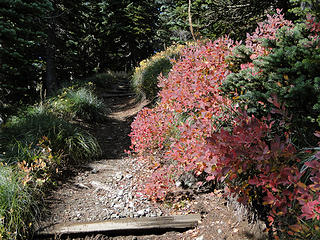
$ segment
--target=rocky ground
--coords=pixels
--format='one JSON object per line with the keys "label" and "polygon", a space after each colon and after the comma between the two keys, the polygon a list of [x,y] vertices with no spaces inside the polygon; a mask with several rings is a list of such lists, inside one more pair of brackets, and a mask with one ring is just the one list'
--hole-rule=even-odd
{"label": "rocky ground", "polygon": [[178,197],[175,201],[163,203],[151,203],[147,198],[140,196],[136,184],[142,175],[146,174],[143,164],[132,157],[125,156],[124,150],[129,148],[130,142],[128,135],[130,131],[130,124],[135,114],[149,102],[142,100],[137,102],[133,95],[128,94],[127,89],[118,85],[118,89],[124,89],[119,94],[112,92],[112,95],[105,93],[100,94],[104,97],[107,106],[111,112],[105,122],[91,126],[87,126],[97,138],[103,150],[102,158],[91,162],[65,170],[64,175],[58,182],[58,186],[48,196],[46,200],[47,210],[43,215],[43,219],[39,227],[43,228],[52,224],[70,222],[82,222],[111,219],[125,218],[153,217],[157,216],[196,213],[202,214],[202,220],[197,228],[182,232],[151,232],[137,233],[127,232],[119,236],[96,233],[83,236],[54,236],[45,239],[86,239],[91,240],[96,239],[123,239],[127,240],[140,239],[186,239],[199,240],[222,239],[231,240],[250,239],[255,240],[266,239],[263,229],[263,223],[249,223],[247,211],[234,201],[223,198],[221,190],[217,190],[211,193],[199,194],[189,193],[188,197],[182,198]]}

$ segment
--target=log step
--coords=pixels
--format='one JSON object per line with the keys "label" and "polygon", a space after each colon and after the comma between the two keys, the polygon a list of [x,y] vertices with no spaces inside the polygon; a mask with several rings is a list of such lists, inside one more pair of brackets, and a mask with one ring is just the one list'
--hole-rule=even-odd
{"label": "log step", "polygon": [[135,93],[131,92],[133,93],[107,93],[101,94],[101,97],[106,98],[121,97],[126,97],[135,95]]}
{"label": "log step", "polygon": [[111,220],[93,222],[75,223],[67,223],[57,224],[50,227],[37,232],[37,236],[57,235],[68,234],[78,234],[98,232],[114,232],[116,231],[123,232],[139,230],[162,229],[184,229],[196,227],[201,219],[201,214],[190,214],[188,215],[180,215],[170,216],[154,217],[134,218],[130,218]]}

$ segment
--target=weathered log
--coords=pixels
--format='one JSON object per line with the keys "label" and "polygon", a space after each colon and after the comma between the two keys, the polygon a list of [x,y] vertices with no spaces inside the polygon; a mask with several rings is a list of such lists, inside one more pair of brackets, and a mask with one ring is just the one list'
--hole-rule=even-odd
{"label": "weathered log", "polygon": [[158,229],[184,229],[189,228],[196,227],[201,219],[201,216],[198,214],[191,214],[189,215],[183,215],[169,216],[155,217],[131,218],[111,220],[91,222],[77,223],[65,223],[54,225],[48,228],[42,230],[37,233],[37,235],[51,235],[74,234],[78,234],[98,232],[109,232],[122,231],[120,232],[128,231]]}
{"label": "weathered log", "polygon": [[133,96],[136,94],[134,93],[105,93],[100,95],[104,98],[109,98],[122,97],[126,97]]}

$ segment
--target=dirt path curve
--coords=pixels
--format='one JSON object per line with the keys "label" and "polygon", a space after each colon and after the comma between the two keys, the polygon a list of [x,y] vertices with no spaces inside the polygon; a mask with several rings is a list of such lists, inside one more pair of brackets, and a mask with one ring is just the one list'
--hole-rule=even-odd
{"label": "dirt path curve", "polygon": [[122,82],[112,94],[106,92],[101,94],[105,101],[107,107],[111,110],[107,120],[103,123],[90,127],[91,132],[97,137],[102,149],[102,157],[97,160],[64,172],[69,176],[58,182],[57,188],[46,198],[47,211],[41,223],[41,227],[49,226],[56,223],[73,222],[82,222],[131,217],[151,217],[174,214],[200,213],[203,217],[202,221],[197,228],[181,233],[175,232],[161,233],[143,233],[135,236],[131,235],[121,236],[109,236],[101,234],[95,234],[83,236],[57,236],[45,239],[85,239],[89,240],[118,239],[128,240],[139,239],[165,239],[216,240],[225,239],[230,240],[251,239],[256,240],[265,239],[261,233],[261,228],[259,224],[249,224],[244,216],[244,209],[238,205],[221,198],[221,192],[217,191],[215,193],[196,195],[189,200],[182,200],[174,203],[164,204],[153,204],[146,199],[135,194],[137,190],[135,184],[143,166],[133,158],[127,157],[124,150],[129,148],[130,142],[128,135],[130,131],[130,125],[136,113],[149,103],[144,100],[137,103],[133,95],[129,94],[127,83]]}

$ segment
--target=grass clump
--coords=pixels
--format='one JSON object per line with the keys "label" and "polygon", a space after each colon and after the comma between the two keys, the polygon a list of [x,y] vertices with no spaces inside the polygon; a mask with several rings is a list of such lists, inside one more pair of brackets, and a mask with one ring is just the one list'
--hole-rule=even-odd
{"label": "grass clump", "polygon": [[38,203],[28,185],[24,183],[23,179],[23,175],[19,172],[14,170],[10,167],[4,165],[0,165],[0,239],[26,239],[30,228],[32,227],[32,223],[36,220],[36,214],[38,210]]}
{"label": "grass clump", "polygon": [[180,55],[180,53],[185,46],[186,45],[174,45],[161,52],[157,53],[150,58],[140,62],[139,67],[136,68],[132,77],[132,86],[134,90],[138,96],[145,94],[149,100],[154,100],[159,92],[158,83],[158,76],[161,74],[167,76],[172,67],[172,63],[171,59],[177,59]]}
{"label": "grass clump", "polygon": [[7,152],[6,157],[9,162],[18,162],[26,158],[25,154],[22,154],[20,146],[30,146],[35,147],[39,141],[45,135],[49,140],[54,153],[62,152],[65,158],[67,157],[75,161],[80,161],[84,159],[97,157],[100,153],[100,148],[95,138],[89,133],[58,117],[52,113],[44,106],[27,107],[27,110],[21,112],[16,116],[9,119],[4,128],[4,135],[7,141],[5,152]]}
{"label": "grass clump", "polygon": [[106,112],[106,108],[102,100],[101,100],[93,93],[93,89],[89,87],[85,87],[75,88],[71,87],[63,89],[62,93],[56,97],[49,99],[47,103],[48,107],[51,111],[59,116],[68,120],[77,119],[81,119],[88,122],[92,122],[101,121],[105,118]]}

